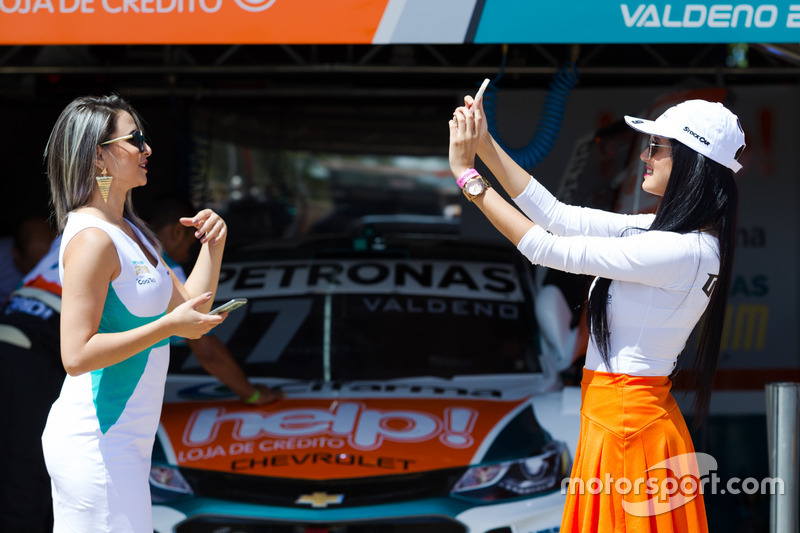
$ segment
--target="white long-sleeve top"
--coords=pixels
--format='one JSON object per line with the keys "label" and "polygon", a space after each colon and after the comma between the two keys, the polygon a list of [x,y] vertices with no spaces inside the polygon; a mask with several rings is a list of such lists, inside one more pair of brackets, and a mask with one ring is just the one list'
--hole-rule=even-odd
{"label": "white long-sleeve top", "polygon": [[663,231],[646,231],[656,216],[652,214],[626,215],[562,204],[532,177],[527,188],[514,201],[536,225],[524,235],[516,247],[533,263],[572,273],[592,275],[611,279],[607,314],[610,334],[609,357],[610,368],[606,366],[592,336],[588,347],[585,366],[591,370],[647,376],[665,376],[671,373],[688,338],[707,306],[719,272],[719,245],[716,237],[700,231],[683,234]]}

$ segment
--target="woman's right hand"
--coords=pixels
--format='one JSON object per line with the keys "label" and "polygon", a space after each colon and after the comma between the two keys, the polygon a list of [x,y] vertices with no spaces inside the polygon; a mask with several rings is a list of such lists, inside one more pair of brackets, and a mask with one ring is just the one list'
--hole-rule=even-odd
{"label": "woman's right hand", "polygon": [[212,315],[200,312],[195,309],[200,306],[208,302],[212,298],[213,293],[207,292],[197,297],[190,299],[178,306],[166,316],[172,321],[173,330],[172,335],[190,339],[196,339],[201,337],[216,326],[222,323],[227,316],[227,313],[223,313]]}

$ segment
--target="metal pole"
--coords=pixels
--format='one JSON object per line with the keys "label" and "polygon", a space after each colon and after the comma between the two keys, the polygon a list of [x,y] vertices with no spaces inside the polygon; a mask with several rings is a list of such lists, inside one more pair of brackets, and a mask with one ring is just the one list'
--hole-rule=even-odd
{"label": "metal pole", "polygon": [[799,524],[798,501],[800,482],[800,434],[800,383],[779,382],[766,384],[767,429],[768,435],[770,477],[782,480],[784,489],[783,494],[780,493],[779,486],[773,485],[777,490],[771,495],[770,508],[770,532],[775,533],[797,533]]}

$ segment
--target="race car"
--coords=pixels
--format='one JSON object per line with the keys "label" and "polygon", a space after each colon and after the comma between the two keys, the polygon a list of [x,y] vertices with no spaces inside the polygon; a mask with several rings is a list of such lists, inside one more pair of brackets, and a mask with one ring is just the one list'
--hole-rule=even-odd
{"label": "race car", "polygon": [[564,500],[562,485],[568,477],[579,431],[579,389],[562,386],[557,369],[542,351],[534,304],[535,284],[531,266],[511,247],[468,242],[451,235],[383,236],[366,228],[357,234],[250,248],[233,255],[223,265],[216,303],[247,297],[247,305],[232,312],[214,334],[226,343],[251,379],[284,393],[282,400],[259,407],[247,406],[205,372],[191,354],[173,356],[150,478],[155,530],[160,533],[284,532],[289,533],[448,532],[539,533],[558,531]]}

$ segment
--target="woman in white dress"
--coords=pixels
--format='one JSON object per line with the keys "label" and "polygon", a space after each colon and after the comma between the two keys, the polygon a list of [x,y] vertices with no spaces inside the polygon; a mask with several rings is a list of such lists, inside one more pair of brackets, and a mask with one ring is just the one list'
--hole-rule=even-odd
{"label": "woman in white dress", "polygon": [[208,315],[217,284],[227,231],[224,220],[208,208],[180,222],[197,230],[195,234],[204,244],[189,279],[182,285],[160,257],[159,242],[132,209],[131,189],[147,184],[147,163],[152,151],[146,141],[139,116],[127,102],[118,96],[77,98],[63,110],[51,133],[46,150],[47,169],[58,227],[62,235],[59,264],[62,283],[61,356],[67,375],[58,400],[53,403],[42,438],[45,461],[52,480],[55,532],[153,532],[148,480],[152,448],[160,415],[169,356],[168,338],[173,335],[196,339],[223,321],[225,317]]}

